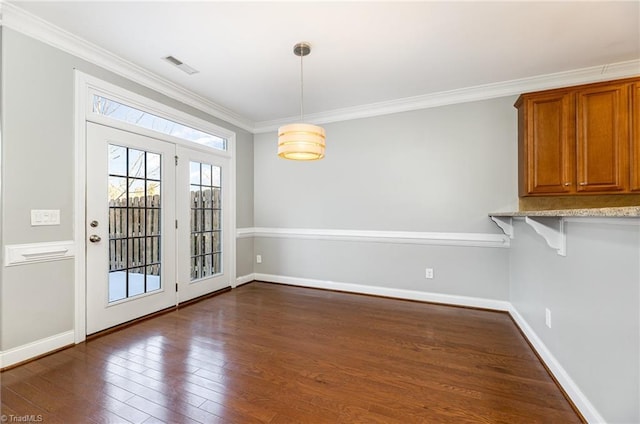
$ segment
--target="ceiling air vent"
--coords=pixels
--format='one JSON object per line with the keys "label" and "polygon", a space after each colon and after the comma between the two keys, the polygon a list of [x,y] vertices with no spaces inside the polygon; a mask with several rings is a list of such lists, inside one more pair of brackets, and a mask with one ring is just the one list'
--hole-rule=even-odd
{"label": "ceiling air vent", "polygon": [[189,66],[173,56],[169,55],[171,56],[164,57],[164,61],[165,60],[178,68],[188,74],[191,75],[199,72],[199,71]]}

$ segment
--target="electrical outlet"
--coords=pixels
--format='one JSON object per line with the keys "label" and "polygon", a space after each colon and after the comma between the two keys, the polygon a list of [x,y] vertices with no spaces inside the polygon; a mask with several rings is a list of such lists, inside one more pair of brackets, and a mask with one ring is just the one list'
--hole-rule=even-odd
{"label": "electrical outlet", "polygon": [[551,320],[551,312],[549,308],[545,308],[545,323],[548,328],[550,328],[552,327]]}
{"label": "electrical outlet", "polygon": [[433,279],[434,277],[434,273],[433,268],[426,268],[425,271],[425,278],[428,279]]}
{"label": "electrical outlet", "polygon": [[262,256],[260,255],[256,255],[256,263],[260,264],[261,262],[262,264]]}

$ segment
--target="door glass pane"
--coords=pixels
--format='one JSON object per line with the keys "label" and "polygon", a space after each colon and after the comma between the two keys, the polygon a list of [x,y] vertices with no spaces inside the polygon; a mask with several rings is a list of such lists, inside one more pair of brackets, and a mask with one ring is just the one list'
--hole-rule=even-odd
{"label": "door glass pane", "polygon": [[110,271],[108,280],[109,286],[109,302],[117,301],[126,298],[126,271]]}
{"label": "door glass pane", "polygon": [[128,165],[129,163],[128,176],[131,177],[144,177],[145,173],[145,152],[143,151],[132,149],[128,149]]}
{"label": "door glass pane", "polygon": [[147,152],[146,156],[147,168],[147,179],[152,180],[160,180],[160,154],[151,153]]}
{"label": "door glass pane", "polygon": [[146,284],[147,284],[146,288],[147,292],[154,291],[160,289],[160,264],[153,265],[147,266],[146,275],[147,280]]}
{"label": "door glass pane", "polygon": [[160,191],[161,185],[160,181],[146,181],[146,191],[147,207],[152,208],[160,208]]}
{"label": "door glass pane", "polygon": [[128,297],[133,297],[145,293],[145,268],[133,268],[128,271]]}
{"label": "door glass pane", "polygon": [[212,183],[213,187],[221,187],[221,168],[219,167],[213,166],[212,169]]}
{"label": "door glass pane", "polygon": [[159,208],[147,208],[146,211],[147,218],[146,231],[146,235],[160,235],[160,212]]}
{"label": "door glass pane", "polygon": [[160,201],[161,185],[161,158],[159,154],[115,145],[109,145],[109,183],[108,188],[109,222],[109,303],[161,289],[160,269],[161,255],[161,205]]}
{"label": "door glass pane", "polygon": [[119,146],[109,145],[109,162],[108,171],[110,175],[126,176],[127,162],[126,148]]}
{"label": "door glass pane", "polygon": [[127,181],[126,177],[120,177],[110,176],[108,180],[108,190],[109,206],[126,206],[127,194]]}
{"label": "door glass pane", "polygon": [[201,164],[201,182],[203,186],[207,187],[211,186],[212,182],[211,181],[211,165],[207,164]]}
{"label": "door glass pane", "polygon": [[191,216],[190,229],[191,281],[222,273],[221,265],[222,247],[220,243],[221,235],[220,222],[221,212],[221,168],[214,165],[191,161],[190,166]]}

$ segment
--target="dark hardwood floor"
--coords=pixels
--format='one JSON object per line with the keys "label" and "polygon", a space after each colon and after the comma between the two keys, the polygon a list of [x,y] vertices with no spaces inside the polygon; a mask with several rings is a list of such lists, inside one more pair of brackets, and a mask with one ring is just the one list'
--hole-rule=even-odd
{"label": "dark hardwood floor", "polygon": [[581,421],[507,314],[255,282],[1,373],[1,411],[7,418],[29,416],[44,423],[275,423],[569,423]]}

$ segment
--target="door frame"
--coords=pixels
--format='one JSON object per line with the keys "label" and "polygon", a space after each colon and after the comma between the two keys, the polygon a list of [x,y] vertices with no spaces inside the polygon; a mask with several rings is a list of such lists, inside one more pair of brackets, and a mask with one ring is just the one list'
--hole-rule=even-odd
{"label": "door frame", "polygon": [[[75,153],[74,188],[74,242],[76,250],[74,269],[74,301],[75,305],[74,318],[74,342],[79,343],[86,339],[86,248],[87,239],[85,206],[86,202],[86,122],[93,122],[169,142],[192,149],[227,157],[229,161],[229,173],[230,183],[228,195],[230,199],[229,206],[229,244],[224,253],[229,256],[230,268],[228,272],[230,287],[236,287],[236,163],[235,152],[236,136],[234,132],[161,103],[84,73],[76,69],[74,73],[75,91],[74,135]],[[95,114],[90,109],[95,93],[173,121],[204,130],[227,140],[227,152],[217,150],[171,136]]]}

